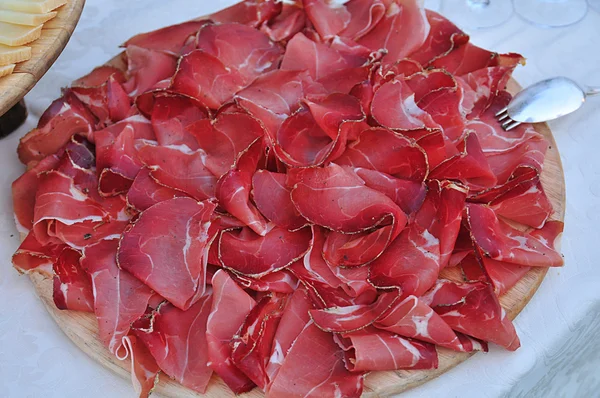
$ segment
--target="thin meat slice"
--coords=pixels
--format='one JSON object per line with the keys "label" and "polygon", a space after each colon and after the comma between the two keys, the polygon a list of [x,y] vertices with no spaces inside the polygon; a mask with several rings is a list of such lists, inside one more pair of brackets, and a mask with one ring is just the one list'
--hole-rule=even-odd
{"label": "thin meat slice", "polygon": [[457,82],[459,83],[465,94],[465,99],[463,107],[469,118],[476,118],[483,114],[489,107],[497,96],[499,91],[505,90],[507,83],[511,76],[514,67],[502,66],[493,66],[495,67],[482,68],[457,78]]}
{"label": "thin meat slice", "polygon": [[564,261],[562,257],[555,249],[555,241],[562,232],[563,224],[557,221],[547,222],[544,228],[527,233],[517,230],[498,218],[492,209],[484,205],[468,203],[466,207],[466,216],[473,241],[482,251],[484,255],[495,260],[508,262],[520,265],[550,267],[563,265]]}
{"label": "thin meat slice", "polygon": [[519,167],[530,167],[536,169],[541,173],[545,157],[546,152],[550,147],[549,142],[541,136],[537,136],[522,142],[510,150],[498,152],[487,152],[485,155],[490,168],[497,178],[499,184],[502,184],[509,180]]}
{"label": "thin meat slice", "polygon": [[231,358],[234,364],[242,371],[260,388],[264,390],[269,383],[269,377],[266,370],[270,357],[274,337],[288,300],[288,295],[269,294],[263,297],[250,311],[240,328],[231,340]]}
{"label": "thin meat slice", "polygon": [[127,117],[131,108],[132,102],[121,83],[117,81],[115,77],[111,76],[106,82],[101,85],[94,87],[73,87],[69,89],[96,117],[102,125],[108,125],[121,120]]}
{"label": "thin meat slice", "polygon": [[192,151],[182,150],[177,147],[163,147],[152,145],[146,145],[139,149],[138,154],[139,159],[148,167],[152,170],[150,174],[160,184],[183,192],[199,200],[214,198],[217,179],[203,164],[204,151]]}
{"label": "thin meat slice", "polygon": [[486,67],[495,66],[507,66],[514,67],[520,63],[524,63],[524,59],[521,55],[513,53],[505,54],[494,53],[476,46],[469,42],[462,45],[455,47],[450,51],[445,54],[434,59],[429,66],[444,69],[452,74],[460,76]]}
{"label": "thin meat slice", "polygon": [[177,59],[173,56],[163,52],[136,46],[137,45],[129,45],[126,49],[128,68],[128,80],[122,85],[131,97],[135,97],[153,88],[160,82],[165,79],[172,77],[177,69]]}
{"label": "thin meat slice", "polygon": [[392,240],[394,229],[394,225],[386,225],[372,232],[364,232],[353,234],[346,234],[335,231],[330,232],[327,237],[323,251],[323,257],[329,264],[335,267],[353,267],[362,266],[370,263],[380,256],[388,246]]}
{"label": "thin meat slice", "polygon": [[212,294],[207,293],[188,309],[184,311],[167,302],[163,304],[153,313],[149,329],[133,328],[134,335],[141,340],[148,349],[161,369],[172,378],[184,386],[200,393],[204,393],[212,375],[212,370],[206,365],[209,359],[206,335],[207,322],[211,309]]}
{"label": "thin meat slice", "polygon": [[53,281],[53,300],[57,308],[61,310],[70,310],[88,312],[94,312],[94,295],[89,275],[82,269],[79,263],[81,255],[79,251],[69,248],[65,248],[60,254],[53,265],[54,276]]}
{"label": "thin meat slice", "polygon": [[438,357],[434,345],[414,340],[408,339],[386,331],[373,329],[375,330],[362,331],[335,337],[345,351],[344,355],[347,368],[352,372],[369,371],[379,371],[405,369],[435,369],[438,365]]}
{"label": "thin meat slice", "polygon": [[336,160],[338,164],[375,170],[398,178],[422,182],[428,174],[428,166],[425,152],[416,144],[404,136],[384,128],[370,128],[360,133],[357,140],[351,143],[341,157]]}
{"label": "thin meat slice", "polygon": [[227,69],[236,70],[244,80],[244,84],[248,84],[261,74],[278,68],[280,59],[283,51],[280,46],[272,42],[265,33],[248,26],[236,23],[225,23],[216,25],[206,25],[199,30],[197,38],[197,48],[219,59]]}
{"label": "thin meat slice", "polygon": [[219,269],[212,278],[213,296],[211,311],[207,322],[206,337],[208,345],[208,355],[209,361],[208,366],[231,388],[234,393],[239,394],[248,391],[254,387],[254,383],[240,370],[233,363],[231,359],[232,350],[230,342],[239,329],[250,312],[257,304],[250,296],[228,276],[227,272]]}
{"label": "thin meat slice", "polygon": [[258,27],[276,16],[281,10],[282,3],[274,0],[245,0],[238,3],[210,15],[209,19],[218,23],[238,23],[254,27]]}
{"label": "thin meat slice", "polygon": [[456,155],[442,162],[430,172],[430,178],[435,179],[446,179],[459,181],[474,191],[479,191],[493,187],[497,184],[497,179],[490,167],[480,145],[476,134],[468,131],[458,146],[459,154]]}
{"label": "thin meat slice", "polygon": [[175,198],[157,204],[144,211],[139,217],[123,234],[120,240],[117,258],[119,267],[129,272],[179,308],[185,310],[201,298],[205,290],[205,278],[208,249],[213,238],[209,230],[211,224],[210,220],[216,205],[210,202],[198,202],[189,198]]}
{"label": "thin meat slice", "polygon": [[314,223],[339,232],[353,233],[366,231],[388,220],[395,226],[393,237],[397,235],[406,223],[406,216],[399,207],[386,196],[379,192],[365,186],[361,179],[334,163],[324,168],[299,170],[289,174],[288,184],[293,186],[291,194],[292,201],[300,213],[308,220]]}
{"label": "thin meat slice", "polygon": [[106,65],[102,65],[93,69],[91,72],[84,76],[75,80],[71,83],[71,87],[94,87],[99,86],[107,82],[111,77],[120,83],[123,83],[126,79],[125,75],[123,70],[117,67],[113,66]]}
{"label": "thin meat slice", "polygon": [[294,3],[292,4],[284,3],[280,14],[276,16],[273,20],[261,27],[261,30],[267,34],[271,40],[278,42],[287,41],[306,26],[306,13],[298,4]]}
{"label": "thin meat slice", "polygon": [[[314,397],[334,396],[337,394],[342,397],[357,398],[361,395],[363,388],[364,374],[360,372],[353,373],[348,371],[345,366],[342,351],[334,341],[332,335],[322,331],[312,322],[308,322],[291,346],[275,378],[272,382],[267,393],[267,397],[291,396]],[[315,355],[318,351],[319,355]]]}
{"label": "thin meat slice", "polygon": [[387,8],[385,15],[373,29],[358,40],[358,43],[363,45],[374,51],[381,49],[387,50],[386,54],[383,58],[384,63],[390,64],[406,57],[422,46],[429,34],[430,30],[430,26],[425,14],[425,11],[417,0],[394,0],[387,3]]}
{"label": "thin meat slice", "polygon": [[352,16],[345,6],[329,0],[302,0],[303,7],[310,21],[321,38],[326,39],[332,38],[345,29],[349,25]]}
{"label": "thin meat slice", "polygon": [[312,233],[310,228],[303,228],[295,232],[291,232],[285,229],[274,227],[263,236],[259,236],[247,228],[236,231],[224,231],[219,238],[218,253],[220,264],[225,267],[244,275],[255,277],[259,277],[285,268],[304,255],[310,249]]}
{"label": "thin meat slice", "polygon": [[520,342],[512,323],[501,306],[490,284],[480,282],[468,283],[457,283],[441,279],[434,288],[424,299],[442,318],[452,329],[476,338],[495,343],[511,351],[515,350],[520,346]]}
{"label": "thin meat slice", "polygon": [[118,239],[102,240],[95,244],[85,247],[80,261],[81,267],[90,276],[94,294],[94,311],[98,320],[98,336],[110,352],[116,355],[122,350],[124,337],[128,336],[131,324],[145,313],[150,298],[153,294],[151,289],[126,271],[119,268],[116,262],[116,255],[119,242]]}
{"label": "thin meat slice", "polygon": [[211,109],[216,109],[233,98],[234,94],[244,87],[248,82],[237,70],[231,69],[224,65],[223,62],[214,56],[201,50],[195,50],[180,58],[177,71],[173,77],[170,88],[174,92],[192,97]]}
{"label": "thin meat slice", "polygon": [[33,232],[29,232],[22,241],[17,251],[13,254],[12,261],[14,267],[19,273],[28,274],[32,272],[36,272],[48,277],[53,277],[53,265],[65,246],[61,244],[57,245],[53,244],[44,246],[37,240]]}
{"label": "thin meat slice", "polygon": [[151,353],[145,345],[133,333],[124,338],[124,345],[127,350],[127,354],[130,358],[131,366],[130,370],[133,387],[139,397],[146,397],[150,395],[159,381],[159,377],[160,369]]}
{"label": "thin meat slice", "polygon": [[86,135],[95,129],[97,121],[95,117],[75,95],[67,89],[63,96],[52,103],[40,118],[37,127],[29,132],[21,138],[17,149],[19,160],[26,165],[32,161],[39,161],[50,155],[55,153],[66,144],[67,144],[73,135],[78,134]]}
{"label": "thin meat slice", "polygon": [[126,195],[128,205],[139,212],[143,211],[156,204],[164,201],[178,197],[184,197],[188,196],[184,192],[159,184],[151,175],[152,171],[153,170],[147,167],[143,167],[136,176]]}
{"label": "thin meat slice", "polygon": [[374,303],[367,305],[356,305],[344,307],[336,307],[321,309],[315,309],[310,311],[310,317],[319,328],[327,332],[342,333],[347,333],[365,328],[371,325],[379,319],[399,301],[400,294],[400,290],[396,289],[388,292],[382,292]]}
{"label": "thin meat slice", "polygon": [[386,3],[382,0],[350,0],[345,5],[346,10],[350,13],[351,19],[345,28],[340,33],[341,36],[348,37],[354,40],[358,40],[375,28],[380,21],[384,18],[386,11]]}
{"label": "thin meat slice", "polygon": [[270,292],[288,294],[294,293],[298,286],[298,281],[294,275],[286,269],[283,270],[267,274],[259,278],[256,278],[243,275],[231,271],[230,276],[235,280],[237,284],[246,289],[252,290],[256,292]]}
{"label": "thin meat slice", "polygon": [[195,36],[202,27],[209,22],[206,20],[194,20],[158,29],[150,32],[138,34],[125,42],[122,46],[124,47],[135,46],[145,48],[151,50],[163,52],[171,55],[178,56],[183,55],[182,52],[188,39]]}
{"label": "thin meat slice", "polygon": [[505,293],[517,283],[532,267],[508,263],[494,260],[490,258],[480,255],[479,250],[468,254],[458,265],[466,281],[479,281],[493,284],[495,294],[499,297]]}
{"label": "thin meat slice", "polygon": [[257,170],[252,179],[252,197],[258,209],[267,219],[279,227],[294,231],[304,226],[308,223],[298,212],[291,201],[290,194],[290,190],[286,185],[286,175],[282,173],[275,173],[265,170]]}

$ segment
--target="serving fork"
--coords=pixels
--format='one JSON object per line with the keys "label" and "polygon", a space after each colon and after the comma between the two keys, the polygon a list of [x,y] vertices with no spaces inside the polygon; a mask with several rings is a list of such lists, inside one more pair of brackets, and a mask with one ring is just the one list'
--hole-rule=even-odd
{"label": "serving fork", "polygon": [[600,87],[589,87],[584,89],[571,79],[564,77],[554,77],[534,84],[516,94],[508,105],[500,111],[496,115],[503,129],[507,131],[512,129],[523,123],[533,123],[550,121],[573,112],[580,108],[585,102],[588,97],[600,94]]}

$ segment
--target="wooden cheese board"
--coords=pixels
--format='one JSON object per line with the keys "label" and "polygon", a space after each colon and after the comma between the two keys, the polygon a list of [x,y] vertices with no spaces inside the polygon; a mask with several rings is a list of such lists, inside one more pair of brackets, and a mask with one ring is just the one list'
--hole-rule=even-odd
{"label": "wooden cheese board", "polygon": [[[83,351],[96,361],[124,378],[130,379],[130,361],[119,361],[104,347],[97,337],[97,321],[93,314],[59,310],[55,307],[52,297],[52,280],[35,273],[30,275],[39,296],[50,314],[67,336]],[[399,393],[422,384],[440,375],[469,358],[472,354],[456,352],[444,349],[439,349],[439,368],[434,370],[372,372],[365,379],[364,397],[369,398],[388,396]],[[565,188],[564,175],[558,150],[549,127],[545,124],[536,124],[535,129],[546,137],[551,144],[545,160],[542,181],[545,190],[555,210],[553,219],[563,221],[565,212]],[[511,290],[501,297],[500,301],[511,319],[515,318],[527,304],[540,285],[547,272],[548,268],[533,268]],[[156,391],[166,397],[198,397],[203,396],[186,388],[162,374],[161,380]],[[218,377],[214,376],[204,397],[234,397],[231,391]],[[246,398],[264,396],[257,388],[250,392],[239,396]],[[509,91],[514,93],[519,91],[521,87],[512,79],[509,83]],[[111,63],[118,62],[116,57]]]}
{"label": "wooden cheese board", "polygon": [[28,45],[32,47],[32,56],[30,60],[17,64],[13,73],[0,79],[0,115],[3,115],[22,99],[42,77],[57,59],[68,42],[78,22],[86,0],[68,0],[67,4],[57,9],[58,13],[54,19],[44,24],[40,38]]}

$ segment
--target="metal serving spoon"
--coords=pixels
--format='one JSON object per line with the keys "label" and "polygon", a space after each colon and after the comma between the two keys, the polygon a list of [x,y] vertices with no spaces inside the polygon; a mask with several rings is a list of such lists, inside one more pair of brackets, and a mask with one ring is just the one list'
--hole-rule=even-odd
{"label": "metal serving spoon", "polygon": [[565,77],[556,77],[541,81],[527,88],[516,94],[507,107],[498,112],[496,116],[504,129],[508,131],[516,127],[522,123],[533,123],[550,121],[573,112],[580,108],[586,100],[587,97],[600,94],[600,87],[589,87],[585,90],[572,80]]}

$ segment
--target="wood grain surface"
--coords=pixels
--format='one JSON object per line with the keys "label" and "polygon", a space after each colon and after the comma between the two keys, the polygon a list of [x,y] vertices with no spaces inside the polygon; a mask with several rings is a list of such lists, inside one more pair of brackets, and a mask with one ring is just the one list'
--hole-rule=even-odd
{"label": "wood grain surface", "polygon": [[78,22],[86,0],[68,0],[67,4],[57,9],[58,13],[56,17],[44,25],[39,39],[27,45],[32,47],[32,58],[28,61],[17,64],[12,75],[0,79],[0,116],[5,113],[25,96],[42,77],[56,60],[68,42]]}
{"label": "wood grain surface", "polygon": [[[60,311],[55,307],[52,297],[52,281],[39,274],[30,274],[31,279],[47,310],[66,335],[83,351],[93,359],[127,380],[131,378],[129,361],[119,361],[104,347],[97,337],[97,321],[93,314],[70,311]],[[363,397],[367,398],[384,397],[399,393],[422,384],[438,376],[466,360],[473,354],[456,352],[438,347],[439,357],[439,369],[413,371],[407,370],[372,372],[366,377]],[[545,160],[542,176],[542,184],[555,210],[552,219],[564,221],[565,207],[565,188],[564,175],[558,150],[550,130],[546,124],[535,124],[535,129],[546,137],[551,144]],[[514,319],[527,304],[538,288],[549,269],[534,267],[509,291],[500,298],[500,302],[507,312],[509,318]],[[161,379],[156,391],[164,396],[173,398],[198,397],[202,395],[186,388],[162,374]],[[214,375],[204,397],[234,397],[234,395],[221,379]],[[239,396],[243,398],[258,397],[264,396],[257,388],[248,393]],[[509,91],[516,92],[521,88],[512,79],[509,83]]]}

